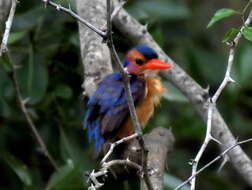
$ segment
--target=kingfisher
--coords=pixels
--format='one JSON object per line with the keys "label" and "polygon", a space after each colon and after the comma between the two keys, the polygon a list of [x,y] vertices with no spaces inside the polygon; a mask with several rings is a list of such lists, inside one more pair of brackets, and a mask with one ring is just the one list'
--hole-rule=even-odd
{"label": "kingfisher", "polygon": [[[104,78],[94,93],[89,99],[87,103],[87,109],[84,121],[84,128],[88,128],[88,136],[89,142],[95,141],[95,150],[99,151],[102,145],[106,142],[114,142],[124,137],[134,134],[134,127],[131,120],[127,100],[122,74],[119,72],[114,72]],[[129,75],[131,92],[136,110],[136,114],[142,127],[145,126],[147,122],[154,113],[154,107],[159,104],[162,93],[164,93],[166,89],[161,82],[160,78],[157,74],[157,70],[171,69],[172,65],[159,60],[158,55],[153,49],[147,46],[136,46],[128,51],[123,64],[124,68]]]}

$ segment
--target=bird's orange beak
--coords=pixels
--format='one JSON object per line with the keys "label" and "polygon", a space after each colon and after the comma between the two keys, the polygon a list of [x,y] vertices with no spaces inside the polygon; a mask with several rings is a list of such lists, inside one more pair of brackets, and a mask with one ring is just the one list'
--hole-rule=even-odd
{"label": "bird's orange beak", "polygon": [[152,59],[149,61],[144,65],[143,66],[144,69],[159,70],[169,69],[172,68],[172,65],[168,63],[160,61],[161,60],[156,59]]}

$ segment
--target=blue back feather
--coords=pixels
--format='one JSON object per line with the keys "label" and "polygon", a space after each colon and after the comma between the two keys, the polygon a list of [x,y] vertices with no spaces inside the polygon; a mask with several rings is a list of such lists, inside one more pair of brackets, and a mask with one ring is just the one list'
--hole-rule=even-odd
{"label": "blue back feather", "polygon": [[[107,139],[112,138],[115,133],[119,130],[123,122],[127,119],[129,115],[129,111],[126,98],[122,76],[119,72],[116,72],[107,76],[101,83],[95,92],[90,98],[87,105],[88,108],[84,120],[84,128],[88,128],[88,136],[89,142],[95,140],[95,148],[97,152],[100,147],[105,141]],[[130,76],[130,84],[133,98],[136,105],[143,97],[145,92],[145,84],[144,80],[135,76]]]}

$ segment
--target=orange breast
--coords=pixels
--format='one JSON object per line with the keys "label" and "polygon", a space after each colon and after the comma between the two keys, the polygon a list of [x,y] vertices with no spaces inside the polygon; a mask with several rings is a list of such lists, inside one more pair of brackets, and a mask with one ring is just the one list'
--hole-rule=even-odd
{"label": "orange breast", "polygon": [[[136,106],[136,113],[138,117],[140,123],[142,127],[146,127],[145,126],[152,115],[153,115],[154,111],[154,107],[160,103],[160,99],[163,92],[164,93],[166,89],[164,87],[159,77],[156,77],[152,78],[145,78],[146,84],[146,91],[144,99],[140,104]],[[121,129],[117,135],[117,138],[122,138],[130,135],[134,133],[134,128],[132,124],[131,118],[129,118]]]}

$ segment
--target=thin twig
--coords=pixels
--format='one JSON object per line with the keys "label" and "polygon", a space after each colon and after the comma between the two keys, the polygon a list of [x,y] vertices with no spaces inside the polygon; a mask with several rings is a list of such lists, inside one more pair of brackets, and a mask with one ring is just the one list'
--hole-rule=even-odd
{"label": "thin twig", "polygon": [[[58,168],[56,163],[50,154],[43,140],[38,132],[36,127],[32,120],[26,107],[27,99],[23,99],[21,93],[20,87],[18,83],[16,71],[16,65],[12,64],[12,71],[8,73],[12,81],[14,88],[15,88],[19,104],[27,122],[37,141],[40,146],[41,149],[44,154],[48,159],[56,171]],[[7,47],[8,40],[10,32],[10,31],[14,17],[16,8],[18,1],[16,0],[12,0],[12,5],[11,7],[9,16],[6,22],[6,27],[2,41],[0,52],[0,56],[2,56],[4,52],[8,58],[9,60],[10,58]]]}
{"label": "thin twig", "polygon": [[137,133],[134,133],[134,134],[123,138],[113,143],[111,143],[110,148],[109,150],[103,158],[101,162],[102,164],[105,163],[109,156],[112,154],[115,147],[120,144],[135,138],[139,136]]}
{"label": "thin twig", "polygon": [[200,169],[196,172],[195,173],[195,174],[191,176],[185,181],[174,189],[174,190],[178,190],[182,188],[182,187],[188,183],[200,173],[207,168],[220,159],[224,156],[230,151],[236,147],[236,146],[250,142],[252,142],[252,138],[249,138],[249,139],[242,141],[238,142],[235,144],[231,146],[224,151],[215,158]]}
{"label": "thin twig", "polygon": [[107,177],[106,176],[109,171],[110,168],[117,165],[128,166],[131,168],[138,169],[136,170],[141,171],[142,169],[142,167],[134,162],[133,162],[128,159],[124,160],[113,160],[102,164],[102,168],[98,171],[97,172],[93,171],[90,173],[88,181],[91,181],[91,184],[88,190],[92,190],[101,188],[104,184],[99,182],[97,178],[103,176]]}
{"label": "thin twig", "polygon": [[[222,92],[229,82],[236,82],[231,78],[230,74],[234,59],[235,49],[241,37],[241,31],[236,35],[236,36],[231,44],[232,44],[231,49],[230,47],[228,62],[226,71],[225,76],[222,82],[217,90],[213,96],[213,97],[208,100],[209,101],[208,106],[208,112],[207,129],[205,138],[203,143],[195,158],[192,163],[192,176],[195,176],[200,158],[201,158],[208,144],[211,140],[213,140],[219,143],[220,143],[217,139],[213,138],[211,134],[212,122],[212,116],[213,110],[216,106],[216,103],[218,99]],[[242,30],[244,27],[249,25],[251,21],[252,17],[252,8],[250,12],[250,13],[244,25],[241,29]],[[195,188],[196,178],[192,178],[191,185],[191,190],[195,190]]]}
{"label": "thin twig", "polygon": [[66,8],[49,0],[41,0],[46,4],[44,5],[49,5],[55,8],[59,11],[65,12],[66,13],[70,15],[80,22],[81,23],[83,24],[95,32],[104,39],[105,39],[107,35],[106,32],[104,32],[88,22],[82,18],[77,14],[70,9],[71,8]]}
{"label": "thin twig", "polygon": [[3,36],[1,45],[0,50],[0,58],[3,54],[3,53],[7,52],[7,45],[9,36],[13,21],[16,9],[16,8],[18,1],[16,0],[12,0],[12,3],[10,11],[8,18],[6,22],[6,26],[5,31]]}
{"label": "thin twig", "polygon": [[27,99],[23,99],[21,93],[20,87],[18,83],[16,71],[16,67],[14,64],[13,67],[12,72],[9,73],[11,79],[13,83],[14,88],[15,88],[18,100],[19,103],[22,111],[28,124],[29,129],[30,128],[34,135],[43,153],[48,159],[56,171],[57,169],[58,171],[58,167],[55,161],[49,152],[42,138],[37,130],[37,129],[31,118],[29,113],[26,107]]}
{"label": "thin twig", "polygon": [[[192,176],[195,175],[195,174],[197,170],[198,164],[204,152],[207,147],[207,146],[211,140],[213,140],[218,143],[221,144],[218,140],[213,137],[212,137],[211,133],[212,129],[212,117],[213,109],[214,105],[212,103],[210,97],[208,100],[208,106],[209,104],[208,111],[208,115],[207,126],[206,135],[202,145],[195,158],[192,162]],[[194,190],[195,188],[195,184],[196,178],[193,178],[191,182],[191,189]]]}
{"label": "thin twig", "polygon": [[[195,81],[173,60],[166,54],[154,40],[148,31],[147,31],[145,26],[141,24],[128,13],[124,10],[121,10],[118,15],[118,16],[114,18],[114,24],[121,33],[129,40],[136,45],[147,45],[151,47],[159,54],[160,58],[172,64],[173,68],[172,70],[162,71],[161,74],[164,78],[168,80],[184,94],[189,100],[196,109],[199,114],[203,120],[207,122],[208,116],[209,111],[208,110],[209,105],[207,100],[209,95],[208,90],[204,89]],[[228,153],[228,155],[231,159],[230,160],[236,170],[246,181],[252,187],[252,161],[239,145],[234,150]],[[216,138],[220,139],[221,143],[220,148],[224,150],[228,147],[236,142],[234,137],[231,132],[217,108],[213,108],[213,118],[212,123],[213,131],[212,135]],[[238,161],[241,164],[237,165]]]}
{"label": "thin twig", "polygon": [[122,65],[113,43],[112,34],[111,15],[110,17],[111,11],[111,0],[107,0],[107,36],[108,34],[107,40],[108,38],[107,43],[111,53],[112,57],[116,63],[118,65],[123,78],[127,100],[128,106],[130,111],[130,115],[135,131],[135,132],[139,137],[137,138],[139,143],[142,150],[142,163],[143,171],[144,175],[143,175],[146,185],[149,190],[153,190],[153,187],[150,180],[148,175],[147,158],[148,152],[145,146],[144,141],[142,137],[142,133],[141,126],[137,117],[137,116],[133,100],[129,82],[129,78],[128,74],[124,69]]}
{"label": "thin twig", "polygon": [[235,49],[237,46],[240,39],[242,35],[241,32],[244,28],[244,27],[248,26],[251,22],[252,18],[252,8],[243,26],[240,31],[236,36],[233,41],[233,43],[231,43],[231,47],[229,53],[228,64],[226,72],[225,77],[220,86],[217,90],[213,97],[212,98],[212,102],[216,102],[221,93],[225,87],[229,82],[234,82],[234,81],[230,76],[231,70],[234,60]]}
{"label": "thin twig", "polygon": [[106,168],[109,168],[115,165],[121,165],[130,166],[132,168],[139,170],[139,171],[142,170],[142,167],[136,163],[131,161],[128,159],[124,160],[113,160],[105,163],[104,162],[102,166]]}
{"label": "thin twig", "polygon": [[[127,1],[128,0],[124,0],[121,2],[117,4],[119,5],[116,6],[111,14],[111,19],[110,17],[112,23],[113,21],[113,20],[115,17],[123,7],[126,3]],[[105,25],[100,28],[104,31],[106,30],[106,28],[107,24],[103,24]]]}
{"label": "thin twig", "polygon": [[119,5],[115,7],[111,15],[111,22],[112,22],[115,16],[116,16],[126,3],[127,1],[128,0],[123,0]]}

